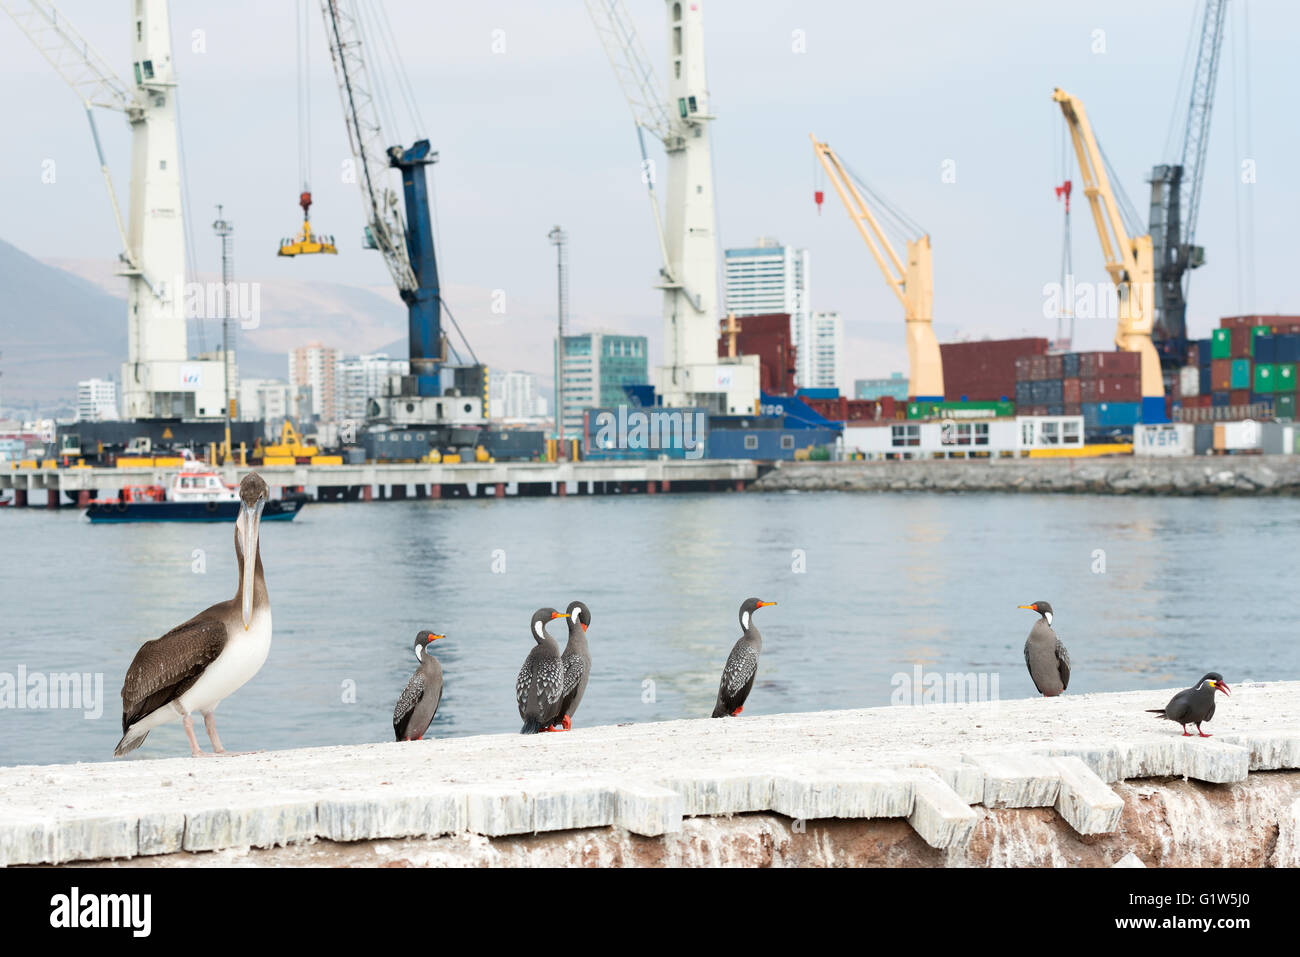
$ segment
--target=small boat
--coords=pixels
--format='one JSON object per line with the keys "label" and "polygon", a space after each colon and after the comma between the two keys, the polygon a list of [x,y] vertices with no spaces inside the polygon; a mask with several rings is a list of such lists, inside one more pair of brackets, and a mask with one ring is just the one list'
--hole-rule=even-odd
{"label": "small boat", "polygon": [[[125,487],[117,499],[93,500],[85,513],[92,522],[111,523],[154,521],[216,522],[233,520],[238,515],[240,504],[237,486],[227,485],[216,472],[201,462],[188,458],[173,480],[169,491],[160,485],[130,485]],[[306,496],[294,495],[281,499],[273,499],[267,502],[261,517],[262,521],[293,520],[306,502]]]}

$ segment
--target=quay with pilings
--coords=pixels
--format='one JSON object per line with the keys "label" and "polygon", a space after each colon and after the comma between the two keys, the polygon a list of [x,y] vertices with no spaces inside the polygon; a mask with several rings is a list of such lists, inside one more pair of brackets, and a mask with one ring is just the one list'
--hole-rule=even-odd
{"label": "quay with pilings", "polygon": [[[242,474],[255,469],[272,489],[310,489],[314,501],[363,501],[476,497],[653,494],[692,491],[743,491],[770,466],[750,460],[666,459],[626,461],[497,462],[440,464],[414,463],[331,465],[218,466],[216,470],[226,483],[236,484]],[[93,498],[115,495],[127,486],[154,485],[169,486],[178,468],[68,468],[13,469],[0,471],[0,491],[13,490],[13,505],[57,508],[64,505],[87,506]]]}
{"label": "quay with pilings", "polygon": [[1182,737],[1179,727],[1143,710],[1163,706],[1179,687],[1055,697],[597,726],[541,735],[499,734],[274,751],[222,758],[176,757],[148,742],[137,760],[0,768],[0,865],[277,866],[345,865],[680,866],[1300,866],[1300,682],[1233,682],[1233,695],[1219,700],[1208,738]]}

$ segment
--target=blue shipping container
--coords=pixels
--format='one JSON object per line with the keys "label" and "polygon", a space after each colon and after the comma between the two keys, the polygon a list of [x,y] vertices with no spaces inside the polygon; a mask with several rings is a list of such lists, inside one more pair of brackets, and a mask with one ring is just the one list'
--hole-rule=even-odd
{"label": "blue shipping container", "polygon": [[707,458],[720,459],[793,460],[796,450],[818,446],[833,448],[839,433],[832,429],[815,428],[807,429],[796,428],[714,429],[710,430],[707,441]]}
{"label": "blue shipping container", "polygon": [[1254,343],[1254,358],[1257,363],[1272,363],[1276,361],[1276,337],[1271,335],[1255,336]]}
{"label": "blue shipping container", "polygon": [[1230,394],[1227,392],[1211,392],[1212,399],[1211,403],[1212,407],[1226,407],[1230,405]]}
{"label": "blue shipping container", "polygon": [[1078,353],[1068,353],[1062,356],[1063,378],[1078,378],[1080,375],[1080,357]]}
{"label": "blue shipping container", "polygon": [[1213,391],[1211,367],[1207,364],[1200,367],[1199,372],[1199,394],[1204,395],[1209,394]]}
{"label": "blue shipping container", "polygon": [[1089,428],[1124,427],[1137,424],[1141,417],[1141,402],[1104,402],[1102,403],[1083,403],[1080,410],[1084,418],[1085,426]]}
{"label": "blue shipping container", "polygon": [[1030,405],[1034,404],[1033,393],[1033,388],[1034,383],[1029,381],[1016,382],[1015,389],[1015,401],[1017,405]]}
{"label": "blue shipping container", "polygon": [[1209,368],[1212,361],[1212,339],[1206,338],[1198,340],[1199,348],[1199,363],[1201,367]]}
{"label": "blue shipping container", "polygon": [[1274,362],[1300,362],[1300,334],[1289,333],[1274,336],[1275,344],[1275,357]]}

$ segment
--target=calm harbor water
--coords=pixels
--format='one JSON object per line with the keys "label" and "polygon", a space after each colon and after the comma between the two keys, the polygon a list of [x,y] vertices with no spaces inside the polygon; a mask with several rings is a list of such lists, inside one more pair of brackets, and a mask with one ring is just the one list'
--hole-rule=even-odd
{"label": "calm harbor water", "polygon": [[[223,742],[232,749],[270,749],[390,740],[393,703],[415,665],[410,643],[421,627],[448,633],[434,648],[447,680],[432,737],[518,731],[513,679],[530,646],[529,617],[536,608],[582,598],[592,609],[593,676],[576,722],[580,726],[708,716],[727,651],[739,633],[737,607],[750,594],[780,603],[757,616],[766,647],[746,715],[888,705],[895,675],[923,671],[996,674],[1002,699],[1033,695],[1021,650],[1034,616],[1016,605],[1049,599],[1074,663],[1070,693],[1169,686],[1217,669],[1230,681],[1298,678],[1296,548],[1300,501],[1292,499],[1172,499],[1075,496],[770,493],[422,501],[308,506],[295,522],[263,525],[262,548],[274,616],[274,642],[264,669],[217,711]],[[92,527],[77,510],[0,509],[1,592],[0,676],[73,672],[102,675],[103,709],[96,719],[72,709],[0,709],[0,765],[108,760],[120,735],[120,686],[137,646],[235,591],[231,525],[138,524]],[[188,750],[179,721],[154,731],[134,757],[180,756]]]}

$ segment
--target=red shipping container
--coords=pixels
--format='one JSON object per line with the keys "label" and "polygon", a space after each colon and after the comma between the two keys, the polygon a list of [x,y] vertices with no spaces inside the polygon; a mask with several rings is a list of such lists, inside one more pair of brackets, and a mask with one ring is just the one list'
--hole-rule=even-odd
{"label": "red shipping container", "polygon": [[1265,325],[1275,328],[1284,327],[1291,331],[1293,327],[1300,327],[1300,316],[1272,315],[1251,315],[1245,316],[1222,317],[1220,323],[1220,328],[1246,328]]}
{"label": "red shipping container", "polygon": [[1030,356],[1020,356],[1015,359],[1016,382],[1030,381]]}
{"label": "red shipping container", "polygon": [[1061,355],[1050,355],[1045,357],[1046,367],[1046,372],[1043,378],[1048,380],[1057,379],[1061,379],[1063,375],[1063,361]]}
{"label": "red shipping container", "polygon": [[1188,344],[1187,359],[1186,364],[1189,366],[1199,366],[1200,362],[1200,347],[1199,342],[1193,341]]}
{"label": "red shipping container", "polygon": [[1140,373],[1140,356],[1136,353],[1113,351],[1080,353],[1080,377],[1085,379],[1109,376],[1121,376],[1136,375]]}
{"label": "red shipping container", "polygon": [[1064,409],[1064,414],[1069,415],[1077,415],[1081,414],[1080,403],[1075,402],[1075,403],[1066,402],[1063,407]]}
{"label": "red shipping container", "polygon": [[1083,401],[1081,397],[1081,380],[1074,378],[1068,378],[1063,380],[1063,401],[1067,404],[1077,404]]}
{"label": "red shipping container", "polygon": [[1140,378],[1132,376],[1100,378],[1096,380],[1098,401],[1105,402],[1119,402],[1140,401],[1141,395]]}
{"label": "red shipping container", "polygon": [[[762,390],[779,395],[791,395],[795,392],[796,348],[792,342],[789,314],[779,313],[737,317],[736,347],[738,355],[758,355],[760,360],[760,386]],[[730,333],[722,332],[717,343],[718,357],[727,357],[730,351]]]}
{"label": "red shipping container", "polygon": [[1229,391],[1231,384],[1231,377],[1232,359],[1212,359],[1211,364],[1211,385],[1212,391]]}
{"label": "red shipping container", "polygon": [[1010,340],[988,340],[940,344],[946,396],[949,400],[959,400],[964,396],[971,401],[994,401],[1014,398],[1017,375],[1017,359],[1046,353],[1047,342],[1046,338],[1023,338]]}
{"label": "red shipping container", "polygon": [[1085,403],[1094,403],[1100,401],[1098,394],[1098,380],[1094,378],[1085,378],[1080,381],[1080,402]]}
{"label": "red shipping container", "polygon": [[1041,381],[1047,379],[1047,356],[1030,356],[1030,381]]}
{"label": "red shipping container", "polygon": [[1245,326],[1236,326],[1231,329],[1230,336],[1231,354],[1233,358],[1247,358],[1251,356],[1251,342],[1252,336],[1251,327]]}
{"label": "red shipping container", "polygon": [[1247,406],[1250,402],[1250,394],[1249,390],[1231,390],[1229,394],[1229,403],[1233,406]]}

